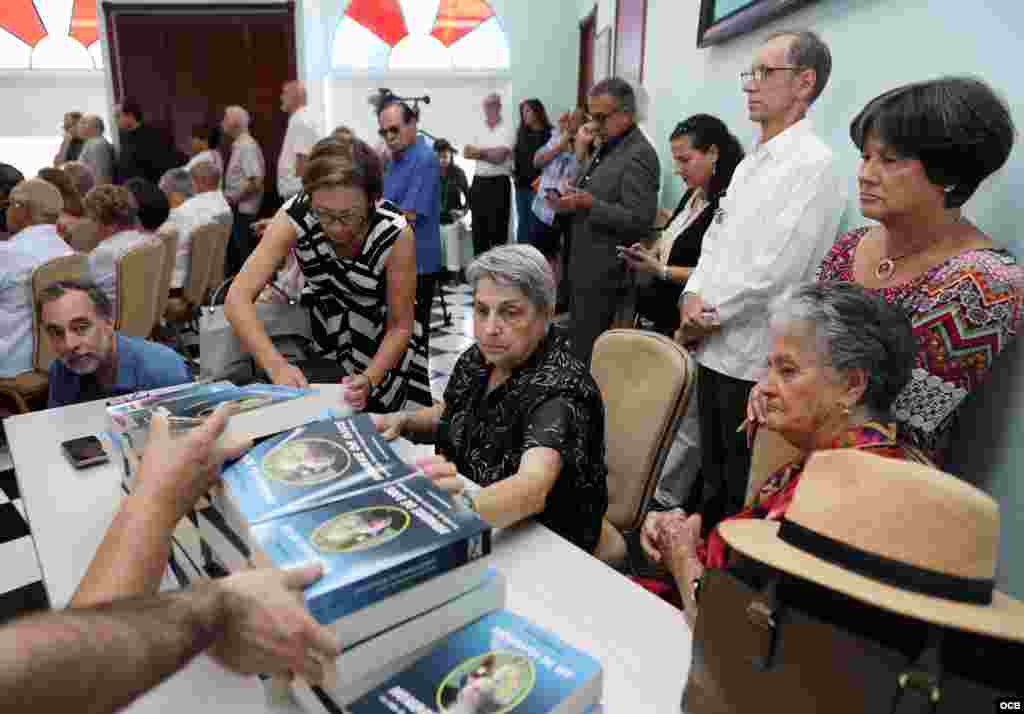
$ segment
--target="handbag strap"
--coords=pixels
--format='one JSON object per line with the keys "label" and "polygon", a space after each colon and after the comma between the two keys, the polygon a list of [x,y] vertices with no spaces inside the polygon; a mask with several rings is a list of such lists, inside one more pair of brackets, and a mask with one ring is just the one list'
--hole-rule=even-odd
{"label": "handbag strap", "polygon": [[[217,299],[225,288],[232,283],[236,276],[231,276],[224,281],[212,294],[208,308],[211,311],[215,309]],[[288,305],[294,305],[298,302],[292,298],[279,286],[272,280],[266,285],[286,299]]]}

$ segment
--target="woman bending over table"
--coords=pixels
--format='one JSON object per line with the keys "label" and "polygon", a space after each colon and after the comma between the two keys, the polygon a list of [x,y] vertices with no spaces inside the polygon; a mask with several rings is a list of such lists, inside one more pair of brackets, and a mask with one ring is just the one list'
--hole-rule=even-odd
{"label": "woman bending over table", "polygon": [[395,412],[409,402],[425,405],[431,404],[423,340],[413,320],[416,280],[414,233],[397,206],[381,199],[383,182],[379,158],[369,146],[357,139],[349,147],[333,139],[318,141],[310,155],[303,178],[303,190],[283,205],[229,290],[224,311],[243,344],[275,384],[307,387],[305,375],[276,350],[257,315],[254,302],[293,248],[304,279],[300,302],[310,310],[314,340],[323,358],[337,362],[345,372],[345,398],[354,408],[377,412]]}
{"label": "woman bending over table", "polygon": [[[505,527],[531,516],[586,551],[593,553],[598,544],[608,501],[604,433],[604,410],[601,394],[588,369],[571,354],[565,337],[552,323],[555,300],[554,276],[544,256],[533,246],[511,245],[496,247],[473,260],[466,273],[473,292],[475,345],[464,351],[455,366],[442,403],[415,412],[376,417],[378,427],[388,439],[404,435],[414,441],[436,444],[437,453],[451,461],[451,476],[457,471],[484,488],[470,495],[458,496],[494,527]],[[459,492],[458,479],[443,479],[442,486]]]}
{"label": "woman bending over table", "polygon": [[[818,449],[853,448],[892,458],[927,461],[923,454],[898,442],[890,414],[890,405],[910,379],[916,347],[910,323],[900,311],[858,286],[848,283],[803,285],[780,298],[771,308],[771,351],[767,359],[767,375],[757,383],[767,407],[764,427],[775,431],[804,453],[803,457],[781,468],[768,478],[749,506],[729,519],[781,519],[793,498],[807,455]],[[678,510],[647,514],[640,540],[648,557],[664,565],[678,590],[690,625],[695,622],[700,583],[705,568],[724,568],[729,563],[728,550],[716,527],[705,542],[700,539],[702,516]],[[660,590],[655,583],[649,589]]]}

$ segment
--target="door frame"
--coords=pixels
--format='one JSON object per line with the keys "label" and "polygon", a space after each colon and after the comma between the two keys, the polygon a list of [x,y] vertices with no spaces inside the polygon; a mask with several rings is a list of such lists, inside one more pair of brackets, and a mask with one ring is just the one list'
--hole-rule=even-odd
{"label": "door frame", "polygon": [[[580,32],[578,70],[578,106],[586,107],[586,99],[593,82],[594,46],[597,33],[598,4],[595,2],[591,11],[579,22]],[[584,73],[589,68],[589,77]]]}

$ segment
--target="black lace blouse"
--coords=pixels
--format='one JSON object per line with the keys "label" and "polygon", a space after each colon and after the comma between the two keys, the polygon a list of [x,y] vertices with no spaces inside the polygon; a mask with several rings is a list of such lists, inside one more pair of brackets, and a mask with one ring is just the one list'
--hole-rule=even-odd
{"label": "black lace blouse", "polygon": [[553,326],[531,357],[504,383],[486,393],[491,369],[476,344],[465,351],[456,364],[445,392],[445,409],[438,427],[437,452],[453,462],[462,474],[484,487],[514,475],[526,450],[536,447],[553,448],[561,455],[561,470],[538,521],[590,553],[596,548],[608,503],[604,411],[601,393],[586,367],[570,352],[566,335]]}

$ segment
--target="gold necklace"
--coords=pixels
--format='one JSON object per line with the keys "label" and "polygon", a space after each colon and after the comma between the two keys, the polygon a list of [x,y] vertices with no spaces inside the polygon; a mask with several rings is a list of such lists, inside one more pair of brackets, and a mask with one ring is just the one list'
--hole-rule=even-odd
{"label": "gold necklace", "polygon": [[[888,257],[881,259],[875,270],[875,276],[881,282],[887,282],[892,278],[896,271],[896,262],[905,258],[914,256],[924,252],[938,241],[932,240],[926,243],[922,248],[893,257]],[[961,216],[956,219],[953,225],[959,225],[967,222],[966,218]]]}

